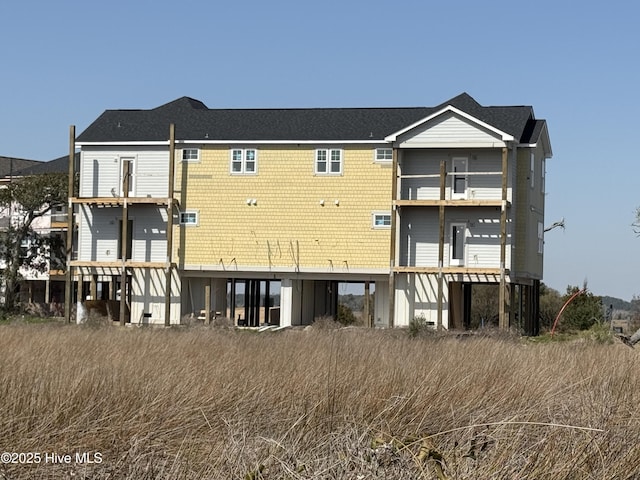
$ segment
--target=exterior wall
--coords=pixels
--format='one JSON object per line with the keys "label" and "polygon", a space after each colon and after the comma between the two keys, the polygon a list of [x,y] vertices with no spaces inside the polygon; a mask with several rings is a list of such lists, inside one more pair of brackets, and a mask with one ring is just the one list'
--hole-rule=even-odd
{"label": "exterior wall", "polygon": [[[122,217],[122,210],[118,208],[98,208],[82,204],[79,208],[78,222],[79,226],[79,246],[78,260],[85,261],[117,261],[119,257],[118,241],[120,224]],[[164,262],[166,258],[166,230],[167,214],[165,209],[149,205],[134,205],[129,207],[128,218],[133,221],[132,244],[132,260],[143,262]]]}
{"label": "exterior wall", "polygon": [[[398,275],[396,279],[395,306],[395,326],[408,326],[410,321],[415,317],[424,317],[426,321],[433,325],[437,325],[438,313],[438,280],[437,275],[429,274],[408,273]],[[448,285],[448,281],[443,280],[443,327],[448,329],[448,317],[449,309],[448,300],[449,296]]]}
{"label": "exterior wall", "polygon": [[[444,267],[450,266],[451,228],[452,223],[466,223],[465,254],[464,266],[474,268],[500,268],[500,212],[498,207],[476,207],[472,208],[458,207],[450,207],[445,210],[445,232]],[[422,207],[403,207],[400,224],[400,266],[431,267],[438,267],[439,217],[438,208]],[[507,253],[506,264],[510,263],[510,250],[511,236],[508,232],[507,239]]]}
{"label": "exterior wall", "polygon": [[[374,162],[374,149],[370,146],[355,147],[345,146],[343,150],[343,175],[314,175],[316,146],[257,146],[257,175],[230,175],[230,151],[228,146],[213,146],[202,149],[199,162],[178,163],[176,193],[181,209],[199,211],[199,226],[176,227],[174,238],[177,249],[174,253],[183,266],[201,266],[212,270],[229,268],[241,270],[286,271],[314,270],[322,272],[352,272],[360,270],[389,271],[390,228],[372,228],[372,212],[391,212],[391,166]],[[247,205],[247,199],[255,199],[255,205]]]}
{"label": "exterior wall", "polygon": [[[543,271],[543,254],[538,253],[538,223],[542,222],[544,229],[544,193],[542,189],[542,170],[544,154],[541,147],[533,149],[527,148],[519,149],[517,157],[517,202],[514,209],[515,217],[514,271],[520,276],[541,279]],[[531,184],[531,152],[534,154],[533,188]]]}
{"label": "exterior wall", "polygon": [[389,327],[389,285],[388,281],[380,281],[375,283],[374,306],[374,318],[373,322],[375,327]]}
{"label": "exterior wall", "polygon": [[[143,269],[133,268],[131,279],[131,313],[130,318],[132,324],[164,324],[165,314],[165,291],[166,275],[164,269]],[[181,295],[179,273],[174,269],[172,273],[171,298],[171,309],[170,314],[171,324],[180,324],[180,303]]]}
{"label": "exterior wall", "polygon": [[134,193],[129,196],[138,197],[151,197],[166,198],[168,194],[168,179],[169,153],[166,147],[143,146],[124,149],[102,147],[95,149],[84,147],[81,153],[79,172],[80,172],[80,197],[106,197],[121,196],[122,181],[121,174],[121,162],[123,158],[133,159],[133,171],[131,171],[131,187]]}
{"label": "exterior wall", "polygon": [[[402,179],[400,189],[400,198],[404,200],[438,200],[440,196],[440,181],[438,176],[440,171],[440,161],[444,159],[447,163],[447,178],[445,198],[452,199],[452,191],[453,171],[452,158],[466,157],[468,168],[466,195],[466,199],[473,200],[498,200],[502,198],[501,187],[502,181],[501,176],[502,164],[501,149],[472,149],[436,150],[416,149],[416,150],[402,150],[401,171],[402,175],[435,175],[434,177],[424,178],[408,178]],[[508,184],[507,200],[511,201],[512,195],[511,188],[513,184],[510,180]],[[494,172],[494,175],[485,175],[486,172]]]}

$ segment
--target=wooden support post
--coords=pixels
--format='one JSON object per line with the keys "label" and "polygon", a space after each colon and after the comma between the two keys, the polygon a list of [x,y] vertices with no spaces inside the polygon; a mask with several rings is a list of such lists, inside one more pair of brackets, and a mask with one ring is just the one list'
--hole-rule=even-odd
{"label": "wooden support post", "polygon": [[90,295],[92,300],[97,300],[97,275],[93,274],[90,277]]}
{"label": "wooden support post", "polygon": [[116,300],[116,277],[112,275],[110,278],[109,285],[109,300]]}
{"label": "wooden support post", "polygon": [[373,327],[372,317],[371,319],[369,304],[370,302],[370,282],[365,280],[364,287],[364,299],[363,312],[365,323],[367,327]]}
{"label": "wooden support post", "polygon": [[[165,276],[165,326],[169,326],[171,317],[171,284],[172,282],[173,228],[174,192],[175,174],[175,124],[170,124],[169,137],[169,172],[168,187],[167,210],[167,217],[166,240],[167,245],[166,252],[167,252]],[[207,309],[207,315],[209,316],[210,309]]]}
{"label": "wooden support post", "polygon": [[128,206],[127,201],[129,189],[130,162],[125,161],[122,165],[123,178],[122,183],[122,191],[124,199],[122,210],[121,245],[121,257],[122,261],[121,274],[121,278],[119,320],[121,326],[126,326],[126,309],[128,285],[128,281],[126,263],[128,251]]}
{"label": "wooden support post", "polygon": [[208,281],[205,285],[205,324],[209,326],[211,319],[211,279],[208,279]]}
{"label": "wooden support post", "polygon": [[68,181],[68,196],[69,198],[67,210],[67,222],[66,243],[65,248],[66,252],[65,292],[65,320],[71,323],[71,309],[73,293],[73,269],[71,266],[73,246],[73,205],[71,200],[74,196],[75,162],[75,126],[70,126],[69,138]]}
{"label": "wooden support post", "polygon": [[396,244],[397,234],[400,212],[395,204],[398,192],[398,176],[399,160],[398,158],[399,152],[397,148],[393,148],[392,157],[392,204],[390,236],[390,262],[389,285],[389,327],[393,328],[395,321],[395,273],[394,269],[396,265]]}
{"label": "wooden support post", "polygon": [[446,161],[441,159],[440,166],[440,193],[439,216],[439,232],[438,255],[438,281],[437,304],[437,330],[441,331],[443,327],[443,297],[444,281],[443,274],[444,252],[445,230],[445,207],[444,202],[446,198]]}
{"label": "wooden support post", "polygon": [[509,297],[508,288],[506,280],[506,256],[507,224],[507,210],[506,206],[507,202],[508,172],[508,150],[506,147],[502,149],[502,194],[500,224],[500,276],[499,299],[499,327],[502,329],[509,329],[509,311],[508,307]]}

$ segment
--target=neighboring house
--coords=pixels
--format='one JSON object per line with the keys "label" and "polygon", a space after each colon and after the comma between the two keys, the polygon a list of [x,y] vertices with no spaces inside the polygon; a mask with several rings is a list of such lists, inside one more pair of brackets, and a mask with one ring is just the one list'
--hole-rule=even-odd
{"label": "neighboring house", "polygon": [[[44,271],[27,268],[23,268],[19,271],[23,279],[21,283],[21,300],[39,303],[57,303],[62,304],[64,300],[65,276],[65,259],[54,255],[46,255],[42,260],[48,264]],[[14,165],[9,169],[5,164],[5,157],[0,157],[0,172],[5,174],[0,180],[0,186],[29,175],[38,175],[48,173],[68,173],[68,156],[45,162],[28,160],[12,159]],[[67,227],[67,211],[66,207],[54,209],[43,216],[33,221],[32,228],[37,234],[45,236],[58,236],[64,243]],[[14,226],[20,222],[23,214],[19,205],[12,205],[5,213],[3,228],[7,228],[11,221]],[[27,248],[28,244],[22,245]]]}
{"label": "neighboring house", "polygon": [[544,171],[551,149],[545,120],[536,120],[531,106],[484,107],[464,93],[438,106],[411,108],[209,109],[202,102],[185,97],[151,110],[107,110],[76,139],[80,150],[79,197],[70,199],[78,207],[78,259],[70,264],[91,284],[91,294],[110,299],[124,290],[133,323],[178,323],[185,314],[214,311],[232,318],[239,324],[256,325],[267,318],[281,325],[309,324],[316,318],[337,313],[338,283],[357,282],[374,287],[374,324],[381,326],[407,326],[412,318],[420,317],[440,328],[462,328],[468,325],[473,284],[486,283],[500,284],[502,327],[517,323],[530,333],[537,333],[538,290],[543,271]]}

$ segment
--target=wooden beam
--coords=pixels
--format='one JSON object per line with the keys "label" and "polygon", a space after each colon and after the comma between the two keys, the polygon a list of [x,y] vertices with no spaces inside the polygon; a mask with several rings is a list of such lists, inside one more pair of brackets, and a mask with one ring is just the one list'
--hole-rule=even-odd
{"label": "wooden beam", "polygon": [[370,282],[365,280],[364,287],[364,298],[363,313],[367,328],[368,327],[373,327],[373,322],[371,321],[369,308],[370,296]]}
{"label": "wooden beam", "polygon": [[204,321],[205,325],[209,325],[211,320],[211,279],[205,284],[205,319]]}
{"label": "wooden beam", "polygon": [[[173,245],[172,241],[173,237],[173,215],[174,197],[175,165],[175,124],[171,123],[169,131],[169,175],[168,184],[167,215],[166,238],[166,259],[167,265],[165,279],[165,326],[170,326],[171,304],[172,265],[171,265]],[[210,307],[207,310],[207,320],[210,316]],[[210,294],[208,298],[210,302]]]}
{"label": "wooden beam", "polygon": [[[390,262],[389,285],[389,327],[393,327],[395,320],[395,274],[394,267],[397,261],[396,254],[396,242],[398,226],[400,214],[400,210],[393,206],[391,218],[390,239]],[[398,178],[399,161],[398,157],[399,153],[398,148],[393,148],[392,159],[392,199],[393,203],[397,200],[399,176]]]}
{"label": "wooden beam", "polygon": [[123,197],[76,197],[70,198],[71,204],[93,204],[109,206],[119,206],[125,204],[125,197],[127,204],[144,204],[167,205],[172,202],[170,198],[160,197],[132,197],[127,196]]}
{"label": "wooden beam", "polygon": [[[406,267],[402,267],[395,267],[394,270],[397,273],[416,273],[437,274],[441,272],[446,275],[457,274],[482,275],[501,275],[501,269],[497,268],[484,268],[462,267]],[[508,275],[508,270],[505,271]]]}
{"label": "wooden beam", "polygon": [[[424,199],[422,200],[395,200],[394,205],[402,207],[436,207],[440,206],[453,207],[472,207],[476,206],[481,207],[501,207],[504,201],[497,199],[494,200],[490,199],[486,200],[472,199],[451,200],[443,199]],[[510,202],[507,202],[507,207],[511,206]]]}
{"label": "wooden beam", "polygon": [[126,326],[126,303],[128,286],[127,269],[126,265],[128,249],[128,211],[127,200],[129,188],[130,162],[126,161],[122,164],[123,177],[122,184],[123,199],[122,214],[121,243],[121,285],[119,319],[120,326]]}
{"label": "wooden beam", "polygon": [[[72,260],[73,242],[73,205],[71,201],[68,202],[67,222],[66,243],[65,247],[66,251],[66,268],[65,291],[65,319],[69,324],[71,321],[71,307],[73,292],[73,283],[74,279],[73,274]],[[74,195],[75,161],[75,126],[70,126],[69,137],[68,182],[68,197],[71,199]]]}
{"label": "wooden beam", "polygon": [[500,276],[499,299],[499,327],[502,329],[509,329],[509,313],[507,303],[509,300],[508,288],[506,282],[506,267],[507,213],[507,209],[506,205],[507,201],[508,175],[508,156],[509,150],[506,148],[502,148],[502,192],[501,190],[502,201],[500,219]]}
{"label": "wooden beam", "polygon": [[438,281],[437,304],[437,330],[442,330],[443,326],[443,291],[444,287],[443,282],[444,246],[445,234],[445,205],[444,203],[446,195],[446,160],[441,160],[440,165],[440,191],[439,214],[439,230],[438,253]]}
{"label": "wooden beam", "polygon": [[163,262],[143,262],[131,260],[128,260],[124,262],[120,261],[85,261],[77,260],[71,262],[72,267],[105,268],[121,268],[123,265],[129,268],[142,268],[167,269],[167,263]]}

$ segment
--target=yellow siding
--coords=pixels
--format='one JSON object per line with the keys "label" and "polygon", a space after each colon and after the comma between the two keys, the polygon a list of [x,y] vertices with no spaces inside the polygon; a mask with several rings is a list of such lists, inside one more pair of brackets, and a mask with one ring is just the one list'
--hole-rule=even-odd
{"label": "yellow siding", "polygon": [[[391,167],[374,163],[372,146],[343,148],[343,174],[338,176],[314,175],[315,146],[258,146],[258,175],[230,175],[230,153],[228,145],[201,149],[201,163],[177,163],[176,195],[182,210],[199,210],[199,227],[177,227],[174,234],[176,249],[180,248],[179,260],[186,265],[200,265],[234,267],[302,268],[333,269],[338,272],[356,268],[389,268],[390,229],[372,229],[372,211],[389,211],[391,207]],[[246,205],[249,198],[257,200],[257,205]]]}

